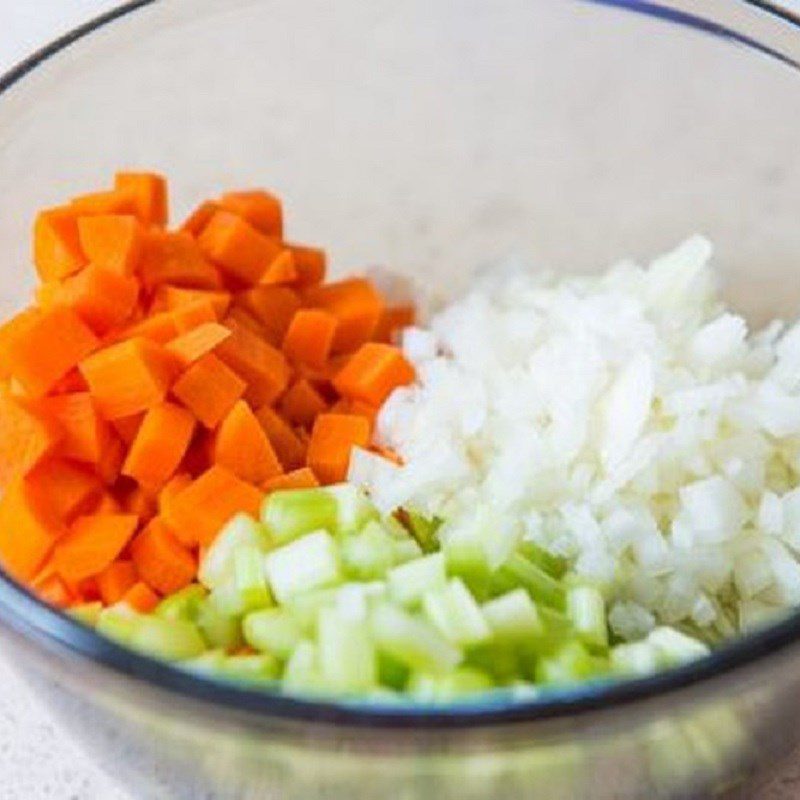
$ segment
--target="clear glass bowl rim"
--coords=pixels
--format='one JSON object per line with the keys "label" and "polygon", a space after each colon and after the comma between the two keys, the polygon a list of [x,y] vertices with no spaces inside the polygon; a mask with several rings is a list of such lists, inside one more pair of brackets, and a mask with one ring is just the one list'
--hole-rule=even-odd
{"label": "clear glass bowl rim", "polygon": [[[0,569],[0,624],[28,642],[54,654],[65,654],[94,662],[121,676],[200,702],[246,714],[360,728],[471,729],[570,717],[598,710],[608,710],[667,695],[743,670],[800,644],[800,608],[780,622],[727,642],[702,659],[643,678],[597,681],[559,689],[546,690],[535,696],[522,698],[509,691],[493,692],[443,705],[364,700],[301,698],[194,674],[140,654],[119,645],[44,603]],[[577,0],[655,17],[733,41],[764,53],[800,70],[800,64],[759,41],[667,2],[649,2],[645,0]],[[0,76],[0,96],[51,57],[104,26],[156,2],[152,0],[131,0],[78,26],[39,49]],[[734,3],[771,13],[800,36],[800,18],[784,6],[764,0],[730,0]]]}

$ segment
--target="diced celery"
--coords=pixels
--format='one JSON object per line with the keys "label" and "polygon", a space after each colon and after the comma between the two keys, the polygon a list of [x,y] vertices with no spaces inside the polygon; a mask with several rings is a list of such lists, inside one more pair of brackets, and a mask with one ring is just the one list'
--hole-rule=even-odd
{"label": "diced celery", "polygon": [[286,664],[282,678],[284,687],[291,691],[322,691],[322,679],[319,668],[318,648],[315,644],[307,640],[302,640],[297,646]]}
{"label": "diced celery", "polygon": [[410,532],[425,553],[433,552],[437,546],[437,532],[441,525],[441,520],[428,518],[421,514],[408,510],[405,515]]}
{"label": "diced celery", "polygon": [[542,638],[545,634],[545,626],[535,604],[525,590],[520,588],[487,602],[482,605],[482,612],[494,635],[499,641],[518,642],[522,643],[535,641]]}
{"label": "diced celery", "polygon": [[435,553],[418,558],[395,567],[388,572],[388,580],[389,593],[393,600],[404,605],[412,605],[420,601],[423,595],[428,591],[444,588],[447,581],[444,557],[442,553]]}
{"label": "diced celery", "polygon": [[422,599],[422,607],[426,616],[447,639],[455,644],[465,646],[478,644],[490,638],[491,630],[477,603],[461,579],[455,577],[444,587],[427,592]]}
{"label": "diced celery", "polygon": [[706,655],[710,652],[707,645],[671,627],[663,626],[652,630],[645,640],[657,650],[659,667],[674,666]]}
{"label": "diced celery", "polygon": [[182,620],[195,622],[201,604],[207,595],[206,589],[201,584],[191,584],[163,599],[154,611],[157,616],[170,620]]}
{"label": "diced celery", "polygon": [[590,647],[606,648],[608,644],[607,615],[604,598],[597,588],[589,586],[573,586],[567,590],[567,612],[578,638]]}
{"label": "diced celery", "polygon": [[[340,534],[349,534],[358,531],[371,520],[378,520],[379,514],[362,489],[350,483],[341,483],[335,485],[327,486],[324,490],[334,498],[336,504],[335,533]],[[324,527],[319,524],[314,527]]]}
{"label": "diced celery", "polygon": [[366,620],[369,609],[378,602],[386,598],[386,584],[381,581],[371,581],[369,582],[354,582],[342,584],[336,591],[335,598],[335,607],[346,618],[353,621],[362,622]]}
{"label": "diced celery", "polygon": [[180,662],[181,668],[196,673],[204,675],[216,675],[222,667],[225,657],[225,652],[221,649],[209,650],[195,657]]}
{"label": "diced celery", "polygon": [[341,553],[343,569],[350,575],[359,580],[369,580],[383,577],[395,562],[395,556],[394,549],[396,542],[380,523],[373,520],[367,523],[362,530],[343,539],[341,543]]}
{"label": "diced celery", "polygon": [[372,635],[378,649],[410,668],[421,672],[441,673],[450,671],[461,661],[462,653],[441,636],[435,628],[428,623],[388,603],[384,603],[376,608],[371,615],[370,624]]}
{"label": "diced celery", "polygon": [[231,573],[225,580],[217,584],[210,592],[207,599],[209,603],[214,605],[223,616],[235,617],[240,616],[248,610],[247,604],[238,589],[236,582],[235,574]]}
{"label": "diced celery", "polygon": [[76,620],[90,627],[95,627],[99,620],[103,607],[102,603],[98,601],[77,605],[70,608],[68,613]]}
{"label": "diced celery", "polygon": [[269,553],[265,559],[266,573],[275,598],[282,603],[300,593],[335,584],[341,581],[341,573],[338,553],[335,541],[329,533],[320,530],[306,535]]}
{"label": "diced celery", "polygon": [[537,603],[542,603],[563,612],[566,607],[564,587],[557,581],[535,564],[518,553],[514,553],[498,571],[512,579],[515,585],[522,585]]}
{"label": "diced celery", "polygon": [[465,518],[445,522],[439,530],[438,534],[451,571],[464,572],[466,578],[472,573],[494,572],[498,567],[506,562],[514,551],[520,537],[520,527],[504,515],[497,515],[489,506],[478,506]]}
{"label": "diced celery", "polygon": [[384,652],[379,652],[377,656],[378,672],[378,678],[381,685],[392,689],[396,691],[401,691],[405,689],[409,678],[410,672],[408,667],[403,663]]}
{"label": "diced celery", "polygon": [[283,607],[292,617],[306,634],[312,634],[315,630],[319,611],[323,608],[336,603],[337,589],[329,588],[300,593],[289,598],[285,603]]}
{"label": "diced celery", "polygon": [[567,561],[548,552],[532,541],[522,541],[519,546],[519,552],[526,558],[557,580],[563,577],[567,569]]}
{"label": "diced celery", "polygon": [[422,556],[423,552],[418,543],[411,537],[407,535],[402,538],[398,538],[390,533],[393,543],[393,560],[394,564],[402,564]]}
{"label": "diced celery", "polygon": [[264,527],[255,520],[244,513],[240,513],[231,518],[222,528],[205,554],[199,568],[199,581],[209,588],[213,588],[231,575],[234,568],[234,550],[243,545],[249,545],[265,550],[269,543],[268,537]]}
{"label": "diced celery", "polygon": [[587,649],[579,641],[573,641],[564,645],[552,654],[539,659],[536,668],[536,682],[552,684],[563,684],[577,682],[591,677],[599,672],[600,662],[591,656]]}
{"label": "diced celery", "polygon": [[242,639],[240,620],[238,616],[226,614],[213,601],[207,600],[200,604],[195,621],[203,637],[210,647],[220,648],[230,650],[240,646]]}
{"label": "diced celery", "polygon": [[536,664],[535,651],[517,642],[503,641],[493,639],[483,644],[470,648],[465,657],[466,664],[477,668],[493,677],[498,684],[507,684],[522,677],[531,678],[535,675],[535,668]]}
{"label": "diced celery", "polygon": [[616,673],[622,675],[647,675],[655,672],[658,668],[659,655],[657,649],[650,643],[643,641],[621,644],[612,648],[610,652],[610,662],[612,670]]}
{"label": "diced celery", "polygon": [[206,651],[206,646],[196,626],[186,621],[170,620],[155,616],[140,616],[134,625],[129,641],[130,646],[158,658],[172,661],[196,657]]}
{"label": "diced celery", "polygon": [[336,497],[326,489],[298,489],[273,492],[265,498],[261,511],[261,520],[277,543],[284,544],[303,535],[322,529],[332,532],[336,529],[339,508]]}
{"label": "diced celery", "polygon": [[141,616],[124,603],[118,603],[103,610],[99,615],[96,626],[97,632],[114,640],[123,643],[128,643]]}
{"label": "diced celery", "polygon": [[248,614],[243,621],[243,631],[245,641],[256,650],[273,654],[282,659],[288,659],[302,638],[303,632],[300,626],[290,613],[283,609],[269,608]]}
{"label": "diced celery", "polygon": [[406,527],[393,515],[389,515],[379,519],[382,524],[394,539],[404,541],[409,539],[415,543],[417,551],[421,553],[422,549],[417,541]]}
{"label": "diced celery", "polygon": [[267,585],[263,557],[260,549],[251,545],[242,545],[234,550],[234,571],[236,588],[241,597],[245,610],[253,610],[266,607],[274,604],[271,594]]}
{"label": "diced celery", "polygon": [[221,675],[245,682],[261,683],[273,681],[279,676],[280,666],[277,660],[272,655],[260,653],[261,654],[226,656],[223,660],[219,669]]}
{"label": "diced celery", "polygon": [[376,652],[365,625],[351,620],[336,610],[328,608],[322,610],[319,616],[318,643],[318,653],[320,673],[326,688],[336,692],[355,692],[367,690],[375,686],[377,681],[377,667]]}
{"label": "diced celery", "polygon": [[445,702],[472,693],[491,690],[495,685],[491,677],[484,672],[471,667],[463,666],[445,675],[433,675],[421,673],[415,673],[411,678],[409,684],[409,690],[417,699],[432,702]]}

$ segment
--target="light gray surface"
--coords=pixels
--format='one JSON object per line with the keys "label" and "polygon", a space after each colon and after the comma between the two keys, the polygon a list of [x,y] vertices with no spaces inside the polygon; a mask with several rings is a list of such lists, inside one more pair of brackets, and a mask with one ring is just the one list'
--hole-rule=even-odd
{"label": "light gray surface", "polygon": [[[50,721],[49,715],[7,665],[0,660],[0,800],[144,800],[132,789],[130,795],[115,788],[107,777],[72,743],[64,732]],[[35,0],[21,4],[17,0],[0,0],[0,71],[53,36],[78,22],[114,5],[100,0]],[[742,795],[759,800],[787,800],[800,797],[800,758],[796,758],[787,768],[769,780],[758,793]],[[104,770],[113,774],[114,764],[106,764]]]}

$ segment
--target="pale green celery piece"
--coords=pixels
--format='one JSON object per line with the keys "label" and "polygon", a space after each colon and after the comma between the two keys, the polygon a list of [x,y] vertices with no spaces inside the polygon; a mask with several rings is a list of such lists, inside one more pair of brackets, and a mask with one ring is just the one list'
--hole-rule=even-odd
{"label": "pale green celery piece", "polygon": [[288,659],[303,637],[303,631],[301,627],[291,614],[284,609],[271,608],[251,613],[244,618],[243,625],[244,639],[250,646],[259,651],[273,654],[282,659]]}
{"label": "pale green celery piece", "polygon": [[225,651],[221,649],[209,650],[195,657],[180,662],[181,668],[194,673],[205,675],[216,675],[222,667],[225,657]]}
{"label": "pale green celery piece", "polygon": [[390,597],[396,602],[405,605],[412,606],[420,601],[422,597],[427,591],[441,589],[446,585],[447,581],[444,555],[440,552],[428,555],[409,561],[390,570],[387,577]]}
{"label": "pale green celery piece", "polygon": [[598,662],[579,641],[573,641],[564,645],[552,654],[539,658],[536,668],[536,678],[538,683],[559,684],[574,683],[588,678],[598,673]]}
{"label": "pale green celery piece", "polygon": [[105,609],[99,614],[96,626],[96,631],[101,634],[121,643],[129,643],[141,615],[136,612],[124,603],[118,603]]}
{"label": "pale green celery piece", "polygon": [[535,601],[551,607],[559,611],[564,611],[566,607],[565,590],[563,586],[538,566],[518,553],[514,553],[502,567],[499,571],[526,589]]}
{"label": "pale green celery piece", "polygon": [[447,639],[456,645],[467,646],[479,644],[491,638],[491,630],[478,604],[462,580],[454,577],[445,587],[427,592],[422,599],[422,607],[426,616]]}
{"label": "pale green celery piece", "polygon": [[397,543],[381,524],[373,520],[367,523],[361,531],[348,536],[341,541],[341,556],[343,568],[347,574],[358,580],[369,580],[383,578],[395,562],[394,548]]}
{"label": "pale green celery piece", "polygon": [[590,586],[573,586],[567,590],[567,612],[578,638],[588,646],[598,648],[606,648],[608,644],[607,616],[604,598],[598,589]]}
{"label": "pale green celery piece", "polygon": [[564,576],[567,570],[568,562],[564,559],[554,555],[548,552],[534,542],[528,541],[522,541],[519,546],[519,551],[523,556],[546,572],[552,577],[558,580]]}
{"label": "pale green celery piece", "polygon": [[213,588],[229,578],[234,568],[234,552],[239,546],[250,545],[266,551],[270,543],[265,527],[244,513],[240,513],[231,518],[222,528],[207,551],[200,565],[198,577],[200,582],[208,588]]}
{"label": "pale green celery piece", "polygon": [[422,548],[406,527],[394,515],[390,514],[380,519],[383,525],[393,538],[403,541],[411,538],[416,544],[421,553]]}
{"label": "pale green celery piece", "polygon": [[378,649],[411,669],[436,674],[449,672],[463,660],[461,651],[452,645],[431,625],[427,621],[417,618],[395,606],[385,603],[373,609],[370,619],[370,627],[372,635]]}
{"label": "pale green celery piece", "polygon": [[482,671],[471,667],[464,666],[444,675],[433,675],[422,673],[414,673],[409,682],[409,692],[419,700],[433,702],[445,702],[462,696],[490,690],[496,687],[491,677]]}
{"label": "pale green celery piece", "polygon": [[287,600],[283,607],[297,623],[306,635],[312,635],[316,628],[317,618],[320,610],[324,607],[333,605],[336,601],[337,589],[332,588],[309,591],[297,594]]}
{"label": "pale green celery piece", "polygon": [[545,635],[545,625],[537,609],[536,605],[524,589],[519,588],[487,602],[482,605],[482,612],[497,640],[511,642],[530,643],[542,639]]}
{"label": "pale green celery piece", "polygon": [[394,564],[401,564],[417,558],[424,554],[418,543],[412,537],[408,536],[402,539],[398,539],[390,534],[393,544],[393,560]]}
{"label": "pale green celery piece", "polygon": [[226,614],[213,601],[207,600],[200,604],[195,621],[203,637],[210,647],[223,649],[227,651],[240,646],[242,642],[241,622],[239,616]]}
{"label": "pale green celery piece", "polygon": [[318,651],[319,667],[323,682],[326,688],[335,692],[351,693],[369,690],[377,685],[377,660],[375,648],[372,642],[366,625],[359,621],[353,621],[334,609],[326,608],[320,612],[318,626]]}
{"label": "pale green celery piece", "polygon": [[251,655],[236,655],[224,657],[219,670],[220,675],[245,682],[261,683],[274,681],[280,675],[280,665],[277,659],[269,654],[260,653]]}
{"label": "pale green celery piece", "polygon": [[[334,498],[336,505],[335,533],[345,535],[358,531],[370,521],[379,519],[380,515],[363,490],[351,483],[341,483],[325,487],[324,491],[328,493]],[[321,524],[314,527],[323,527]]]}
{"label": "pale green celery piece", "polygon": [[441,520],[433,518],[428,518],[414,511],[408,510],[406,514],[407,523],[411,534],[416,540],[425,553],[434,552],[438,546],[437,537],[438,528],[442,525]]}
{"label": "pale green celery piece", "polygon": [[335,594],[335,606],[338,611],[347,618],[355,621],[362,622],[366,620],[369,610],[377,603],[385,600],[387,595],[386,584],[382,581],[370,581],[368,582],[354,582],[346,583],[337,588]]}
{"label": "pale green celery piece", "polygon": [[196,657],[206,651],[206,645],[196,626],[189,622],[177,620],[169,620],[154,616],[140,616],[134,626],[128,643],[134,648],[161,659],[175,661]]}
{"label": "pale green celery piece", "polygon": [[215,606],[222,615],[230,617],[237,617],[242,615],[248,610],[247,605],[236,584],[235,573],[230,573],[225,580],[217,584],[208,595],[207,602]]}
{"label": "pale green celery piece", "polygon": [[207,595],[206,589],[201,584],[191,584],[163,599],[156,608],[154,613],[158,616],[170,620],[178,620],[195,621],[200,607]]}
{"label": "pale green celery piece", "polygon": [[261,521],[278,544],[284,544],[304,535],[321,529],[331,532],[336,531],[339,508],[336,497],[327,489],[316,488],[278,491],[269,494],[264,501],[261,510]]}
{"label": "pale green celery piece", "polygon": [[74,619],[90,627],[96,627],[103,609],[102,602],[96,602],[84,603],[70,608],[68,612]]}
{"label": "pale green celery piece", "polygon": [[335,541],[329,533],[319,530],[295,540],[269,553],[265,558],[265,567],[268,580],[275,597],[281,604],[301,593],[333,585],[341,582],[342,578],[338,548]]}
{"label": "pale green celery piece", "polygon": [[314,691],[318,692],[322,690],[322,679],[319,666],[318,648],[315,644],[307,640],[300,641],[288,661],[285,667],[282,678],[283,687],[290,691]]}
{"label": "pale green celery piece", "polygon": [[651,631],[646,640],[649,644],[655,648],[658,655],[659,666],[664,667],[673,666],[708,655],[710,651],[707,645],[673,628],[666,626],[662,626]]}
{"label": "pale green celery piece", "polygon": [[254,610],[275,605],[267,584],[262,553],[260,549],[251,545],[242,545],[234,550],[234,572],[236,589],[240,595],[245,611]]}
{"label": "pale green celery piece", "polygon": [[469,649],[465,657],[465,664],[476,668],[492,676],[497,683],[506,685],[520,679],[534,678],[536,663],[536,651],[517,642],[507,642],[493,639],[484,644]]}
{"label": "pale green celery piece", "polygon": [[406,665],[384,652],[378,652],[377,657],[378,679],[380,684],[393,690],[399,692],[404,690],[409,679],[410,671]]}
{"label": "pale green celery piece", "polygon": [[645,641],[640,641],[617,645],[610,650],[610,661],[612,672],[621,675],[635,675],[642,676],[651,674],[659,668],[659,657],[656,648],[652,645]]}

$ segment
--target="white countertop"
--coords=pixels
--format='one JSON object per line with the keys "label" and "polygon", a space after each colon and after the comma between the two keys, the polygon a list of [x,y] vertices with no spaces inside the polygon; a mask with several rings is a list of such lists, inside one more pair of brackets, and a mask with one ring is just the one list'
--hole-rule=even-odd
{"label": "white countertop", "polygon": [[[8,666],[0,659],[0,794],[3,800],[143,800],[118,789],[72,742],[66,733],[51,722],[47,712]],[[20,3],[16,0],[0,0],[0,73],[39,46],[83,21],[111,8],[117,4],[108,0],[35,0]],[[800,757],[754,794],[748,792],[750,800],[787,800],[800,797]],[[113,765],[106,765],[110,772]]]}

